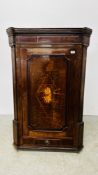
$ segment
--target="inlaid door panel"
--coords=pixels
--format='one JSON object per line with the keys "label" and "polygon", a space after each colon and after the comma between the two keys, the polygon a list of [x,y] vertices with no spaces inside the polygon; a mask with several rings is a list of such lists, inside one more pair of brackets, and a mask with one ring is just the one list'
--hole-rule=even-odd
{"label": "inlaid door panel", "polygon": [[66,106],[67,102],[66,101],[67,81],[66,77],[68,73],[68,67],[69,61],[66,59],[64,55],[36,55],[32,55],[27,64],[28,74],[27,72],[28,90],[29,88],[28,95],[28,109],[29,111],[28,116],[28,122],[29,126],[31,126],[33,130],[61,130],[63,127],[67,125],[67,121]]}

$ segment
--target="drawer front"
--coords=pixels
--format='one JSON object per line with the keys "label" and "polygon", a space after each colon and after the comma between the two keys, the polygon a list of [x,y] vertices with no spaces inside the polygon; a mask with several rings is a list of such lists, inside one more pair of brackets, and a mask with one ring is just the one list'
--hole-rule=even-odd
{"label": "drawer front", "polygon": [[66,35],[56,35],[58,36],[54,35],[49,36],[51,35],[36,35],[32,36],[28,35],[21,35],[23,36],[18,35],[20,36],[16,36],[16,44],[24,44],[24,45],[29,43],[30,44],[46,44],[44,45],[49,44],[62,44],[71,43],[69,44],[74,43],[81,43],[81,38],[82,40],[81,36],[77,35],[79,36],[75,35],[68,35],[70,36]]}

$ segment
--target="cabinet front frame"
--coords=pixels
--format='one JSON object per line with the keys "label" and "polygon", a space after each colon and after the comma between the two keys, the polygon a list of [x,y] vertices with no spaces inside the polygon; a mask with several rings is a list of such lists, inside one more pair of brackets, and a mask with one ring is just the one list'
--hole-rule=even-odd
{"label": "cabinet front frame", "polygon": [[[26,93],[28,92],[26,84],[24,84],[24,87],[22,82],[25,82],[26,80],[27,74],[26,76],[27,62],[29,56],[30,58],[31,54],[45,54],[45,48],[47,54],[54,55],[57,53],[58,56],[61,55],[65,56],[70,62],[70,65],[73,65],[73,63],[75,68],[73,69],[73,66],[70,67],[71,75],[74,73],[76,77],[76,71],[80,72],[81,75],[81,59],[82,51],[81,53],[82,47],[83,46],[77,45],[62,45],[64,46],[58,45],[53,46],[47,45],[42,47],[42,44],[40,48],[40,46],[24,45],[17,45],[16,48],[16,58],[17,78],[17,94],[20,94],[20,98],[18,98],[19,105],[17,106],[22,106],[22,113],[19,114],[18,117],[20,128],[20,139],[21,145],[25,145],[28,143],[29,147],[30,146],[32,141],[32,148],[34,145],[34,147],[38,146],[38,147],[42,146],[47,148],[47,146],[52,147],[58,147],[58,143],[62,148],[68,147],[74,147],[75,141],[74,143],[76,129],[75,131],[74,127],[76,124],[76,120],[78,121],[79,110],[78,109],[77,120],[75,115],[72,116],[72,113],[70,109],[74,108],[76,106],[72,106],[71,103],[73,97],[72,93],[73,95],[72,89],[70,89],[69,101],[68,114],[68,125],[70,125],[64,129],[66,130],[53,132],[47,131],[33,131],[28,129],[28,124],[27,126],[28,120],[28,112],[26,106],[28,105],[27,102],[26,98],[27,94]],[[80,83],[80,79],[77,88],[75,84],[75,92],[78,96],[78,94],[80,92],[76,93],[76,89],[79,91]],[[46,140],[48,140],[49,144],[46,143]],[[72,79],[72,75],[70,78],[70,82]],[[71,55],[71,51],[74,51],[74,55],[73,52]],[[38,140],[40,140],[42,141],[38,143]],[[79,98],[78,100],[78,106],[79,104]],[[24,91],[25,93],[23,94],[22,92]],[[74,70],[75,70],[75,72],[73,71]],[[39,53],[38,51],[39,49]],[[77,70],[76,68],[77,66]],[[24,90],[25,88],[25,92]],[[22,131],[21,129],[22,127]],[[53,141],[54,139],[54,143]]]}

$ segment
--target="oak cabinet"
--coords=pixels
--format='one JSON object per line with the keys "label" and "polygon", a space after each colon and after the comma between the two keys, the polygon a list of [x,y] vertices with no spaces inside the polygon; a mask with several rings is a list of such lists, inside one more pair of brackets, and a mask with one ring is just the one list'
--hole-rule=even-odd
{"label": "oak cabinet", "polygon": [[7,31],[9,39],[9,43],[11,47],[12,57],[13,78],[14,104],[14,116],[13,125],[14,145],[18,148],[22,148],[42,150],[62,150],[79,151],[83,146],[83,103],[84,86],[85,76],[86,56],[87,48],[89,44],[89,41],[92,30],[88,28],[32,28],[14,28],[10,27]]}

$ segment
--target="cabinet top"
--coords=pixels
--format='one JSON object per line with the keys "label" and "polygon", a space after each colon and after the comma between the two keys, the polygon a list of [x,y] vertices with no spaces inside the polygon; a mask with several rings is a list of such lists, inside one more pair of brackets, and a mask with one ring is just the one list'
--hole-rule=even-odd
{"label": "cabinet top", "polygon": [[11,27],[7,29],[8,36],[20,34],[73,34],[78,35],[76,34],[80,35],[79,34],[81,35],[82,34],[90,36],[92,32],[92,29],[86,27],[82,28],[17,28]]}

